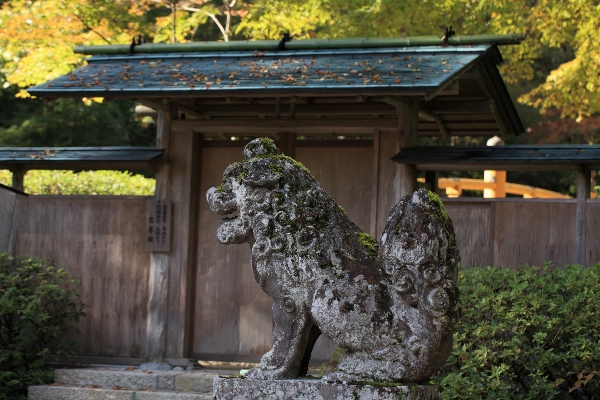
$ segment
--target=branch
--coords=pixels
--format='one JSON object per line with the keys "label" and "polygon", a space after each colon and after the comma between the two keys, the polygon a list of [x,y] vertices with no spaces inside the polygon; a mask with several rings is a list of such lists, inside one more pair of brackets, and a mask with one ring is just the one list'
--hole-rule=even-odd
{"label": "branch", "polygon": [[73,14],[76,18],[80,20],[80,21],[85,27],[99,36],[110,45],[112,44],[111,42],[100,33],[98,32],[87,24],[79,15],[75,14]]}
{"label": "branch", "polygon": [[226,31],[218,20],[215,15],[206,11],[203,12],[210,17],[216,24],[220,30],[224,38],[224,41],[228,42],[228,36]]}
{"label": "branch", "polygon": [[237,0],[232,0],[231,4],[229,4],[227,0],[223,0],[223,2],[225,6],[227,14],[226,19],[226,26],[225,31],[226,31],[228,35],[230,30],[231,12],[231,8],[235,5],[236,1]]}

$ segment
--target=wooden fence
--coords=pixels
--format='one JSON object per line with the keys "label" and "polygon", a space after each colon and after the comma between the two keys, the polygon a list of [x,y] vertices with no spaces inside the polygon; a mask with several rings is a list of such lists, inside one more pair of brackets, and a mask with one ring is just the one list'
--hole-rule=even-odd
{"label": "wooden fence", "polygon": [[[566,265],[575,263],[575,220],[577,203],[575,199],[564,200],[560,199],[527,199],[511,198],[501,199],[457,198],[444,200],[447,211],[452,218],[459,247],[464,265],[468,267],[493,265],[511,268],[520,265],[540,265],[550,260],[555,266],[562,268]],[[587,240],[586,265],[592,265],[600,260],[600,199],[587,199]]]}
{"label": "wooden fence", "polygon": [[59,266],[63,267],[81,282],[82,299],[86,306],[86,316],[81,319],[78,327],[82,333],[82,338],[78,351],[78,355],[132,358],[141,357],[145,338],[148,290],[149,253],[145,251],[145,233],[146,199],[142,197],[137,198],[61,196],[31,196],[19,199],[16,254],[35,256],[51,259]]}

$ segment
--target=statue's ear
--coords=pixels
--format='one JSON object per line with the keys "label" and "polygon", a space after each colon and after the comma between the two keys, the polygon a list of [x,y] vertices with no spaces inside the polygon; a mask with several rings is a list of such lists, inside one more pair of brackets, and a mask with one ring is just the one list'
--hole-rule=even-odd
{"label": "statue's ear", "polygon": [[260,163],[255,163],[242,178],[242,180],[244,183],[254,187],[262,187],[273,188],[278,183],[282,176],[280,173],[276,173],[271,170],[268,165]]}

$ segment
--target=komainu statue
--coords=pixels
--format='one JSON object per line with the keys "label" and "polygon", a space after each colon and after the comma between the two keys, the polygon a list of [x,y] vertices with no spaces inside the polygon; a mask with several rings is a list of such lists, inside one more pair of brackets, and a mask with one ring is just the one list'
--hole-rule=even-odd
{"label": "komainu statue", "polygon": [[287,379],[306,374],[312,348],[322,333],[346,351],[335,370],[324,376],[325,380],[346,382],[369,381],[424,382],[444,364],[451,351],[453,327],[460,312],[457,283],[457,266],[459,259],[452,223],[437,195],[424,189],[406,196],[394,206],[387,220],[380,244],[357,227],[303,166],[287,156],[279,155],[271,139],[262,138],[251,141],[244,149],[242,162],[232,164],[225,170],[221,186],[208,190],[207,197],[211,209],[221,215],[238,214],[223,219],[217,234],[219,242],[225,244],[250,243],[252,250],[252,271],[257,282],[273,301],[274,328],[272,349],[263,356],[259,367],[250,370],[245,377],[256,379]]}

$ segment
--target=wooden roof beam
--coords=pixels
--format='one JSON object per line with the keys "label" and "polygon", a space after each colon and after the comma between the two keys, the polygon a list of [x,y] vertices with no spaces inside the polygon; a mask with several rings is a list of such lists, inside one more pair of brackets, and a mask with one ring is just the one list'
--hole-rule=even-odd
{"label": "wooden roof beam", "polygon": [[[439,116],[431,111],[425,107],[419,105],[419,118],[436,123],[444,140],[449,140],[450,135],[443,122]],[[394,105],[397,107],[406,107],[408,106],[406,102],[400,98],[390,97],[385,97],[384,101],[389,104]]]}
{"label": "wooden roof beam", "polygon": [[299,135],[322,135],[326,134],[349,135],[357,135],[372,134],[373,129],[391,131],[397,129],[397,120],[392,118],[385,119],[267,119],[242,119],[220,120],[177,120],[172,122],[172,128],[173,132],[192,130],[199,133],[241,135],[264,134],[295,133]]}

